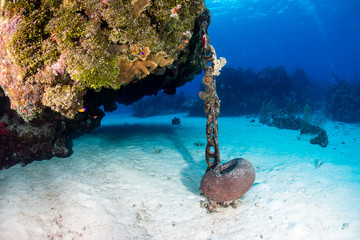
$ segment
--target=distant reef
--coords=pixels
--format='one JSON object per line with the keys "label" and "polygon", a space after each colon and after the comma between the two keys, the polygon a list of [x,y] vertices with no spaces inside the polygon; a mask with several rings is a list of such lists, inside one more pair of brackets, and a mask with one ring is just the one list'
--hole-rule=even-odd
{"label": "distant reef", "polygon": [[147,117],[159,115],[165,115],[179,113],[187,111],[186,105],[187,99],[184,93],[180,91],[180,94],[171,95],[171,96],[164,93],[161,93],[156,96],[153,96],[148,98],[144,98],[136,102],[132,106],[132,115],[135,117]]}
{"label": "distant reef", "polygon": [[333,120],[351,123],[360,122],[360,82],[350,82],[346,80],[342,79],[343,80],[338,80],[336,84],[332,85],[329,89],[327,93],[326,110],[328,116]]}
{"label": "distant reef", "polygon": [[[323,89],[314,80],[310,79],[304,70],[299,68],[289,74],[283,66],[278,67],[267,67],[259,71],[254,71],[253,69],[249,69],[226,67],[222,69],[221,74],[217,79],[217,92],[221,101],[220,116],[234,116],[250,114],[258,114],[265,105],[274,107],[272,110],[284,110],[290,113],[296,113],[303,112],[304,106],[307,104],[315,105],[320,103],[322,96],[326,94]],[[189,109],[190,116],[203,115],[202,102],[194,100],[192,105]]]}
{"label": "distant reef", "polygon": [[200,34],[200,25],[206,8],[203,0],[181,1],[162,0],[157,1],[143,0],[121,1],[96,0],[68,1],[53,0],[25,1],[17,1],[3,0],[0,6],[0,162],[0,168],[9,167],[20,162],[25,164],[35,160],[49,158],[53,156],[64,157],[71,155],[71,139],[98,126],[104,114],[98,107],[103,106],[105,111],[112,111],[116,109],[116,103],[131,104],[146,95],[156,94],[160,89],[169,94],[174,94],[178,87],[193,79],[195,75],[201,73],[202,67],[201,55],[202,41]]}

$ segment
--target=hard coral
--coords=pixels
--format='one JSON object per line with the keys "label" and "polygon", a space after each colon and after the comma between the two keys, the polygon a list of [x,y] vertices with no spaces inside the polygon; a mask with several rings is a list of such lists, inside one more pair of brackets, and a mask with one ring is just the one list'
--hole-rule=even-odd
{"label": "hard coral", "polygon": [[[0,85],[10,99],[12,109],[16,110],[25,120],[29,121],[41,115],[47,107],[59,112],[66,117],[75,117],[79,102],[81,106],[83,90],[98,89],[103,87],[118,90],[122,85],[144,78],[154,72],[158,68],[157,74],[165,72],[165,67],[171,67],[175,59],[182,57],[179,62],[186,61],[187,56],[182,53],[191,51],[187,47],[194,32],[196,18],[200,16],[205,8],[203,0],[183,1],[177,18],[171,18],[171,9],[177,5],[172,1],[158,1],[142,0],[123,1],[73,0],[66,1],[54,0],[42,0],[34,2],[29,0],[17,1],[3,0],[1,4],[0,41]],[[62,97],[53,98],[54,92]],[[145,9],[146,13],[139,17]]]}
{"label": "hard coral", "polygon": [[10,109],[10,102],[8,97],[0,95],[0,169],[10,167],[18,163],[25,165],[35,160],[49,159],[53,156],[62,157],[68,157],[72,152],[71,147],[72,145],[70,136],[74,137],[74,132],[78,136],[82,133],[90,130],[98,126],[104,114],[100,109],[96,109],[90,106],[87,112],[76,116],[75,119],[67,119],[56,112],[45,109],[42,118],[35,119],[30,122],[24,122],[15,111]]}
{"label": "hard coral", "polygon": [[42,100],[43,105],[49,107],[53,110],[57,112],[62,112],[64,116],[69,118],[73,118],[79,109],[82,108],[83,104],[81,96],[78,92],[77,88],[66,85],[60,86],[62,85],[57,85],[54,87],[49,87],[45,89]]}

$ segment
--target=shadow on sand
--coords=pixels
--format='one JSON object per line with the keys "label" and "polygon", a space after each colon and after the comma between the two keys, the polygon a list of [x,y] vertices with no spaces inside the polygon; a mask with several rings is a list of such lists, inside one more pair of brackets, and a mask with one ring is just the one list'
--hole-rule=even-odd
{"label": "shadow on sand", "polygon": [[133,142],[132,139],[136,137],[142,140],[138,141],[139,147],[143,146],[144,141],[150,140],[154,136],[160,138],[164,138],[164,141],[170,141],[181,156],[186,164],[178,168],[182,168],[181,173],[181,180],[184,186],[191,192],[198,195],[200,192],[199,188],[201,179],[205,172],[206,166],[205,160],[200,162],[195,161],[191,153],[191,145],[188,144],[182,132],[187,130],[184,127],[180,128],[171,124],[167,125],[153,124],[124,124],[120,125],[113,125],[103,126],[89,133],[88,136],[96,137],[104,141],[112,143],[116,142],[119,147],[126,146],[128,141]]}

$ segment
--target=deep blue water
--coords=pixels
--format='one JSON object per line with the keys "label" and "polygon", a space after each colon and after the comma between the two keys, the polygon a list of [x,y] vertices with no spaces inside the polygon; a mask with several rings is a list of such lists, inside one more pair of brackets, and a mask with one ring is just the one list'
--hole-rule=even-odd
{"label": "deep blue water", "polygon": [[[206,0],[206,4],[212,15],[212,20],[209,30],[211,44],[215,47],[218,57],[222,56],[226,58],[229,66],[233,67],[252,68],[256,71],[268,66],[275,67],[283,65],[289,73],[297,67],[303,68],[311,78],[330,83],[334,82],[332,71],[340,77],[349,80],[360,79],[360,0]],[[197,92],[202,77],[198,76],[192,84],[188,84],[182,89],[191,94]]]}

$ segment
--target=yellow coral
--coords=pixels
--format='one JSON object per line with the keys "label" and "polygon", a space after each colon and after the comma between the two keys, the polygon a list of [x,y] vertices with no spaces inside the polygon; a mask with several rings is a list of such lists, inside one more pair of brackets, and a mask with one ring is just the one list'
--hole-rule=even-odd
{"label": "yellow coral", "polygon": [[139,53],[139,49],[136,43],[132,48],[131,53],[131,54],[136,55]]}
{"label": "yellow coral", "polygon": [[126,84],[130,82],[136,77],[139,79],[143,78],[150,74],[154,69],[156,69],[157,65],[154,61],[148,60],[142,60],[138,59],[131,61],[130,61],[125,57],[121,57],[123,58],[119,58],[118,64],[120,71],[120,72],[117,78],[117,81],[122,85]]}
{"label": "yellow coral", "polygon": [[168,56],[166,52],[160,52],[156,54],[156,60],[157,64],[161,67],[164,67],[172,64],[174,60],[169,54]]}
{"label": "yellow coral", "polygon": [[139,17],[141,12],[145,9],[145,7],[149,6],[150,4],[150,0],[132,0],[131,4],[132,4],[134,8],[133,13],[133,19],[135,19]]}
{"label": "yellow coral", "polygon": [[150,54],[150,51],[148,47],[144,47],[142,50],[143,55],[140,55],[140,57],[130,61],[127,57],[120,57],[118,61],[118,65],[120,72],[117,78],[117,82],[121,85],[127,84],[134,80],[144,78],[148,75],[158,67],[164,67],[172,64],[174,60],[172,57],[165,52],[160,52],[156,54]]}

